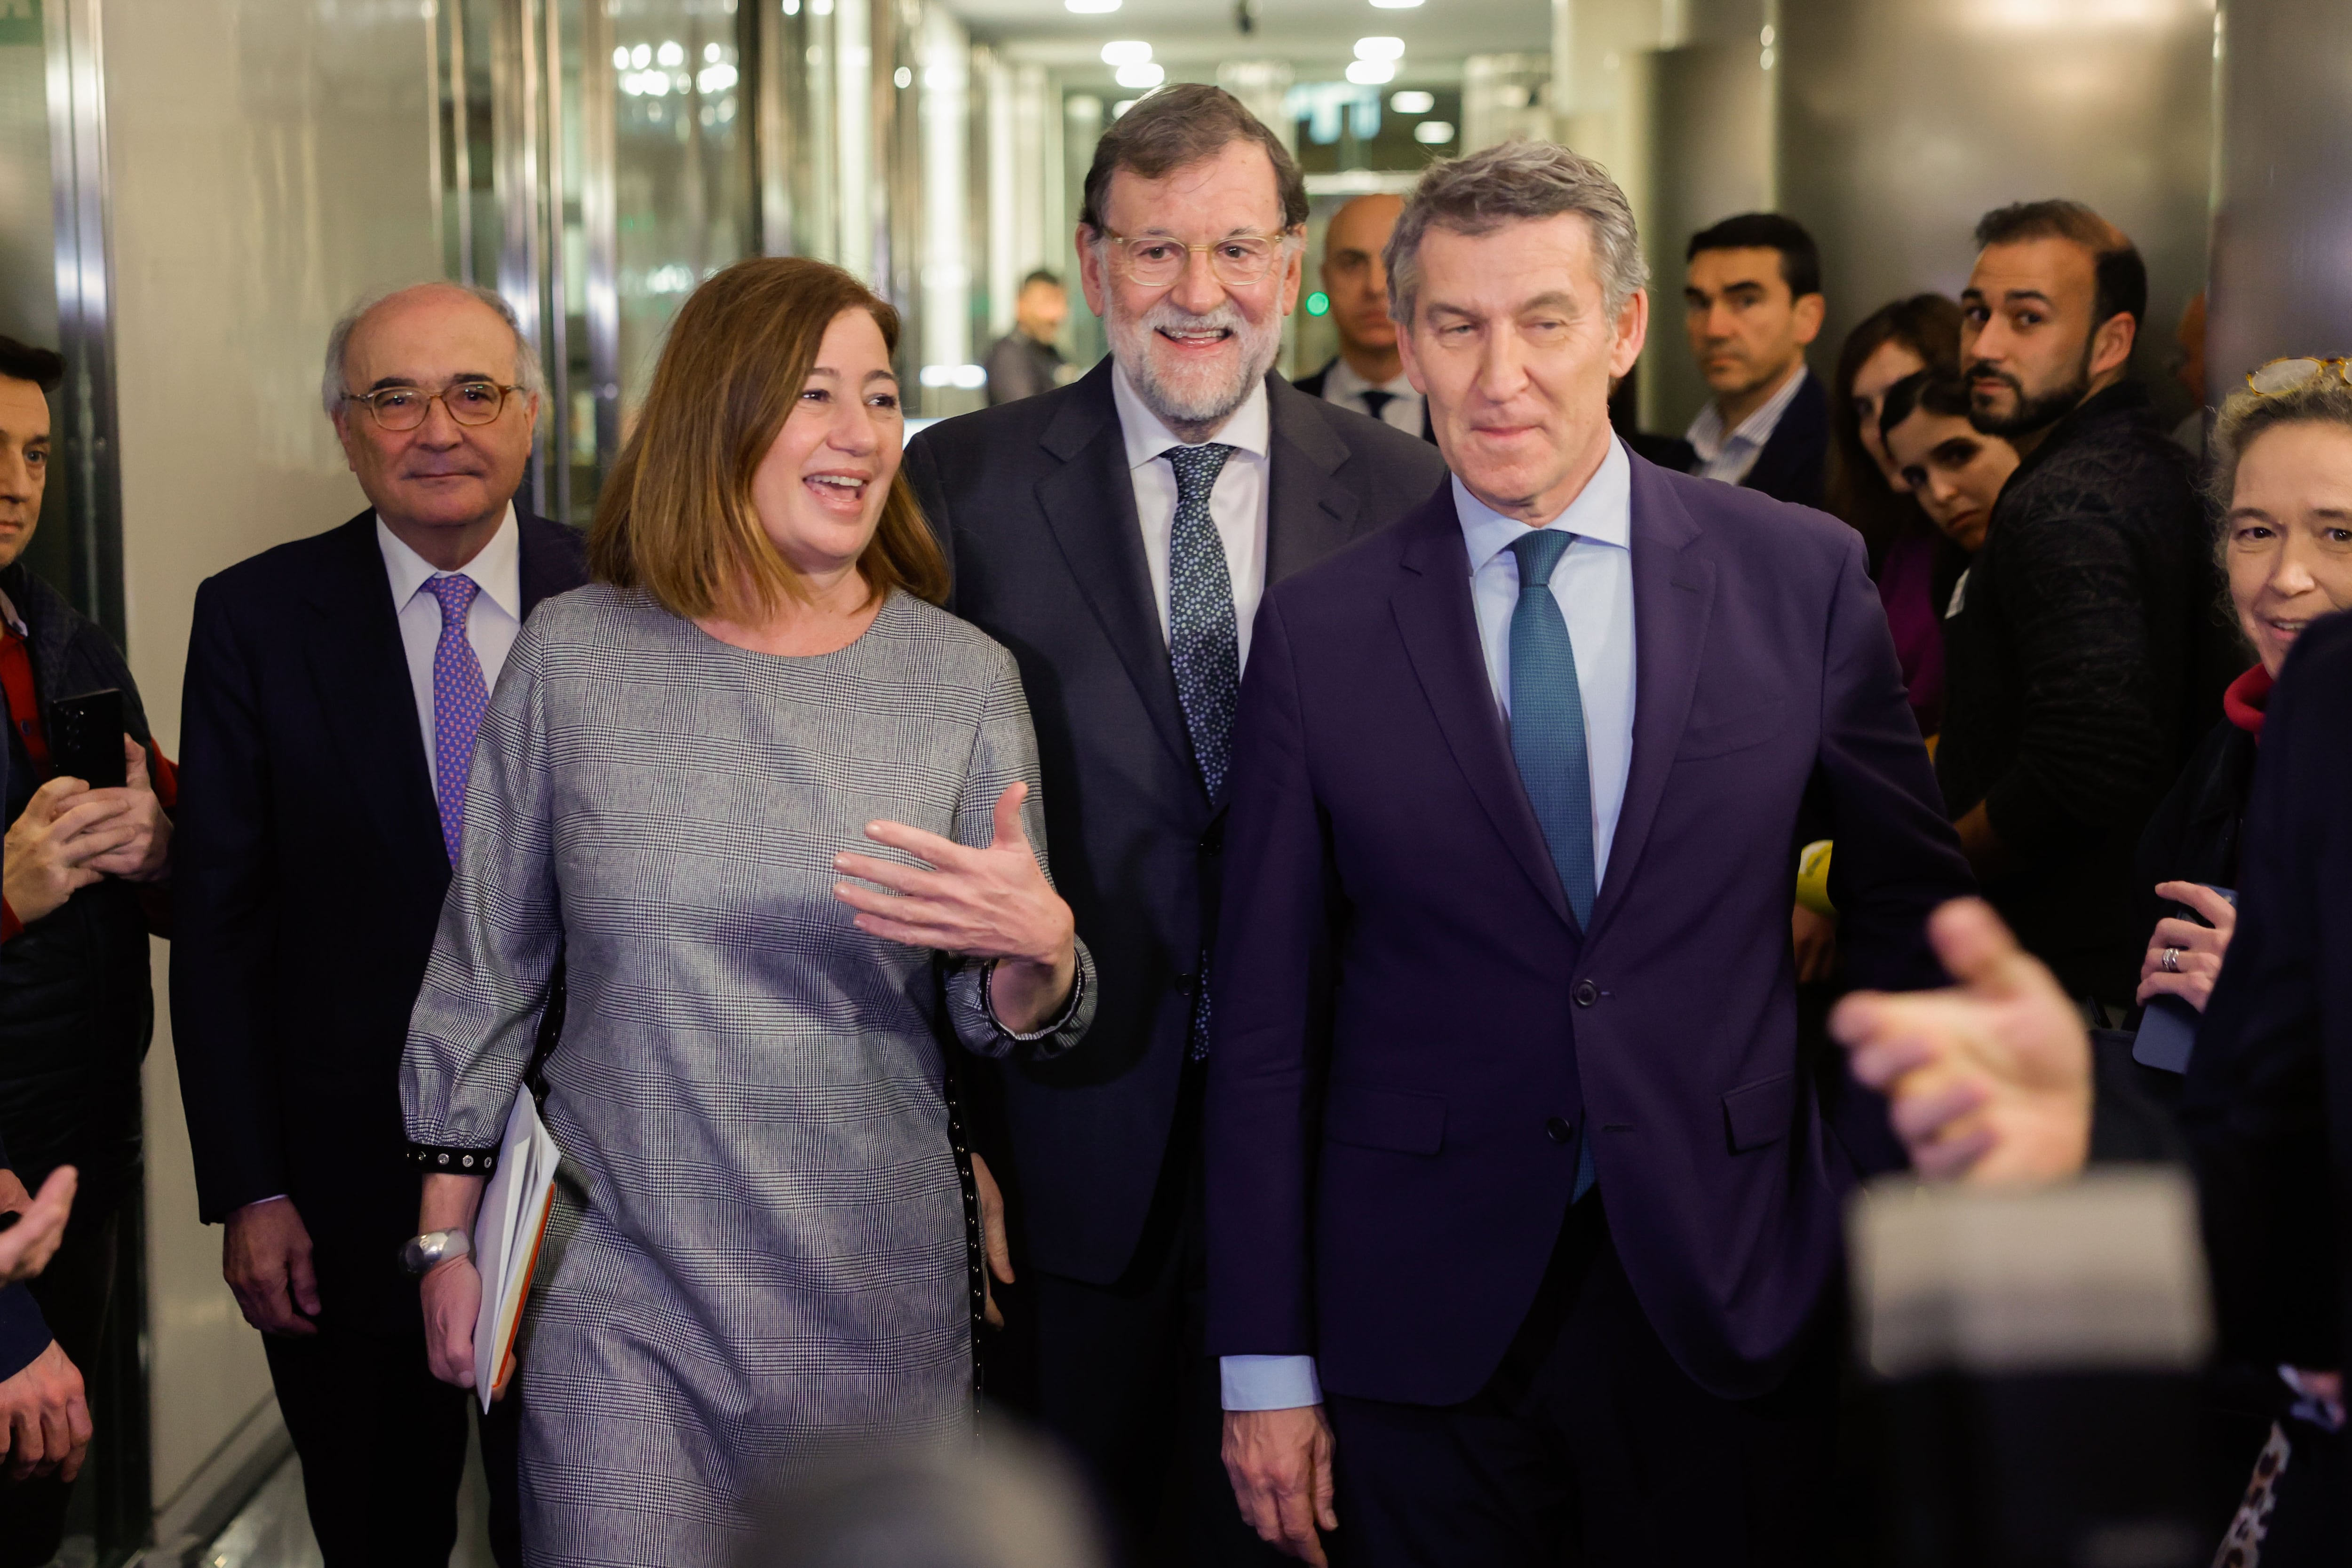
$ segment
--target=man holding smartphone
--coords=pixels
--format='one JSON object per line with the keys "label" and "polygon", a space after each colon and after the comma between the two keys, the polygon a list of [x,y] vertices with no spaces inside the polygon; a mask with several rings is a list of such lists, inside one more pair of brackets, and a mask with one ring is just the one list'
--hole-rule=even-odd
{"label": "man holding smartphone", "polygon": [[68,1495],[91,1431],[79,1368],[95,1361],[113,1295],[118,1210],[138,1176],[141,1144],[141,1067],[153,1027],[148,933],[164,933],[157,894],[170,864],[174,770],[152,743],[133,677],[115,643],[26,563],[39,521],[51,437],[47,392],[63,378],[59,355],[0,337],[0,687],[7,710],[5,870],[0,870],[0,1134],[16,1170],[0,1177],[0,1211],[25,1208],[26,1192],[66,1166],[78,1168],[81,1191],[56,1256],[41,1278],[0,1296],[0,1421],[19,1437],[6,1458],[16,1484],[0,1487],[0,1562],[44,1562],[58,1550]]}

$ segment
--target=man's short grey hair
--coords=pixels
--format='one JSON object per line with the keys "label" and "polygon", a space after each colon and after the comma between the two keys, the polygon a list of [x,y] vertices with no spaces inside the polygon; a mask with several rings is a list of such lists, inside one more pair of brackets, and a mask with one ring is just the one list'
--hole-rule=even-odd
{"label": "man's short grey hair", "polygon": [[326,345],[321,388],[322,406],[331,419],[341,406],[348,390],[345,380],[348,342],[360,321],[375,308],[398,294],[423,287],[444,288],[472,298],[494,311],[512,332],[515,343],[513,383],[529,396],[541,396],[544,390],[544,377],[539,358],[523,331],[516,310],[501,294],[488,288],[446,280],[428,280],[424,283],[370,292],[353,302],[333,326]]}
{"label": "man's short grey hair", "polygon": [[1515,140],[1456,159],[1433,164],[1408,198],[1384,250],[1391,318],[1409,329],[1414,319],[1420,287],[1417,251],[1431,227],[1479,237],[1507,223],[1539,220],[1571,213],[1584,219],[1593,244],[1606,309],[1612,320],[1649,279],[1634,219],[1626,196],[1601,164],[1556,143]]}

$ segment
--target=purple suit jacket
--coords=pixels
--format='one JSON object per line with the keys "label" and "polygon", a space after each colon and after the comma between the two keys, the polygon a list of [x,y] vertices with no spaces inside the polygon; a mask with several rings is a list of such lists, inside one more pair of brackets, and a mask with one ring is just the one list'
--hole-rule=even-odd
{"label": "purple suit jacket", "polygon": [[1941,983],[1922,928],[1930,909],[1972,887],[1917,733],[1859,536],[1824,515],[1633,460],[1631,506],[1637,684],[1631,778],[1589,933],[1577,931],[1516,768],[1476,637],[1465,549],[1449,486],[1397,525],[1267,592],[1239,706],[1208,1097],[1209,1352],[1315,1354],[1331,1392],[1437,1406],[1466,1400],[1486,1382],[1532,1304],[1571,1196],[1577,1153],[1556,1124],[1592,1132],[1600,1192],[1627,1277],[1664,1345],[1700,1385],[1732,1398],[1776,1385],[1839,1267],[1841,1197],[1857,1165],[1894,1164],[1881,1105],[1799,1055],[1790,922],[1798,812],[1810,789],[1837,840],[1831,882],[1848,976],[1858,985],[1899,988]]}

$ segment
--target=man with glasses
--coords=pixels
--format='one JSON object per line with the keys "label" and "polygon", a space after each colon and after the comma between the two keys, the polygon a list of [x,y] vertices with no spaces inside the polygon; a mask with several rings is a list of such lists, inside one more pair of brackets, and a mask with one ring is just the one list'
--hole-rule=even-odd
{"label": "man with glasses", "polygon": [[[302,1463],[309,1511],[328,1563],[446,1562],[452,1549],[469,1395],[435,1380],[427,1366],[417,1288],[399,1262],[417,1213],[417,1174],[404,1164],[397,1077],[404,1040],[459,844],[475,729],[521,623],[538,602],[585,580],[577,534],[517,505],[541,399],[541,372],[508,305],[489,291],[429,283],[357,306],[334,327],[327,347],[322,401],[370,507],[337,529],[267,551],[205,581],[197,591],[184,692],[171,1010],[204,1219],[225,1223],[224,1273],[247,1320],[262,1332],[278,1401]],[[512,1403],[482,1427],[499,1561],[515,1563]]]}
{"label": "man with glasses", "polygon": [[[957,580],[950,606],[1014,651],[1038,731],[1057,881],[1100,967],[1102,1002],[1087,1050],[1060,1063],[1005,1065],[984,1085],[1003,1142],[988,1156],[1007,1187],[1020,1277],[1004,1383],[1086,1460],[1123,1528],[1129,1552],[1179,1538],[1186,1561],[1261,1561],[1267,1550],[1241,1526],[1220,1468],[1218,1371],[1201,1353],[1202,1249],[1198,1117],[1216,978],[1203,965],[1213,940],[1234,704],[1265,587],[1378,529],[1433,493],[1444,474],[1435,449],[1409,434],[1300,392],[1271,371],[1301,283],[1305,182],[1279,141],[1225,91],[1183,84],[1148,97],[1106,130],[1087,178],[1076,242],[1086,300],[1105,320],[1111,354],[1073,386],[935,425],[909,445],[906,471],[947,549]],[[1186,1521],[1160,1519],[1172,1462],[1182,1464]]]}

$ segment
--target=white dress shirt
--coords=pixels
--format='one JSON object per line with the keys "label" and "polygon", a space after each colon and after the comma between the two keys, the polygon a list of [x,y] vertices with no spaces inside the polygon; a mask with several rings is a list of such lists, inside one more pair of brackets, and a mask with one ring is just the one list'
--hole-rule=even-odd
{"label": "white dress shirt", "polygon": [[[1623,801],[1633,749],[1636,664],[1630,528],[1630,463],[1622,444],[1612,439],[1601,466],[1568,508],[1543,527],[1574,536],[1549,580],[1569,628],[1585,725],[1594,825],[1595,888],[1601,887]],[[1509,627],[1518,596],[1517,558],[1508,547],[1529,526],[1486,507],[1455,477],[1452,488],[1471,569],[1469,589],[1493,696],[1507,719],[1510,705]],[[1312,1355],[1244,1355],[1221,1358],[1222,1404],[1228,1410],[1276,1409],[1319,1404],[1322,1396]]]}
{"label": "white dress shirt", "polygon": [[1685,437],[1700,460],[1696,475],[1736,486],[1743,482],[1810,372],[1801,363],[1766,402],[1727,434],[1716,402],[1709,400],[1689,428]]}
{"label": "white dress shirt", "polygon": [[[1241,664],[1245,668],[1255,617],[1264,589],[1266,556],[1270,423],[1266,393],[1262,381],[1211,441],[1234,447],[1221,469],[1211,494],[1211,513],[1223,549],[1234,593]],[[1112,388],[1124,437],[1147,563],[1164,641],[1170,633],[1170,552],[1179,489],[1169,450],[1185,444],[1147,407],[1115,364]]]}
{"label": "white dress shirt", "polygon": [[1417,437],[1423,435],[1424,421],[1423,394],[1414,389],[1403,372],[1383,383],[1372,383],[1354,370],[1342,356],[1332,362],[1323,382],[1323,400],[1364,414],[1370,412],[1361,394],[1370,390],[1391,394],[1377,417],[1394,428]]}
{"label": "white dress shirt", "polygon": [[467,613],[467,635],[481,664],[486,689],[494,690],[522,622],[518,523],[510,502],[504,520],[483,549],[456,574],[442,573],[397,538],[378,517],[375,528],[408,664],[430,780],[438,791],[434,701],[434,662],[443,625],[439,601],[421,589],[427,579],[446,574],[469,577],[479,591]]}

